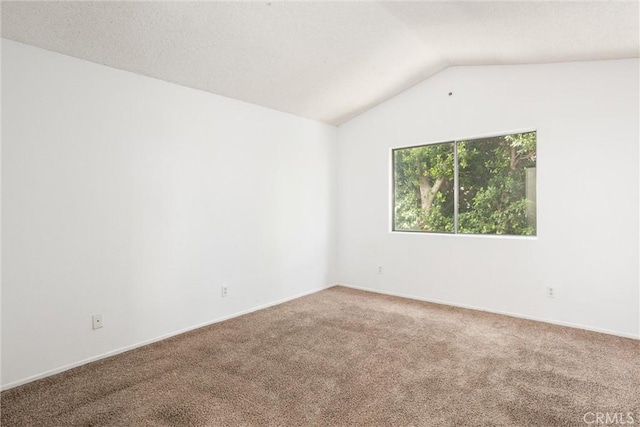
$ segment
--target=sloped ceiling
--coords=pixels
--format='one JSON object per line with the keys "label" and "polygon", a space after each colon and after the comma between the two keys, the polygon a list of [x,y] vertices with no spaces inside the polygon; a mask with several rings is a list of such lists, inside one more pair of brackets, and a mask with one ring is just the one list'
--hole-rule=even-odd
{"label": "sloped ceiling", "polygon": [[280,2],[95,2],[7,2],[2,4],[2,37],[117,68],[256,104],[334,125],[338,125],[451,65],[516,64],[630,58],[639,56],[639,6],[637,1],[623,2]]}

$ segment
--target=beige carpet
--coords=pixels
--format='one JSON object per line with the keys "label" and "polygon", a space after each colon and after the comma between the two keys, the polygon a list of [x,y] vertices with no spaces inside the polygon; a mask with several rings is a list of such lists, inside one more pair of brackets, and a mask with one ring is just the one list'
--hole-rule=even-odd
{"label": "beige carpet", "polygon": [[193,426],[243,425],[302,426],[392,425],[397,426],[585,426],[584,413],[591,422],[597,412],[625,414],[632,412],[636,424],[640,424],[640,373],[638,341],[518,319],[335,287],[291,302],[197,330],[14,389],[2,393],[2,426]]}

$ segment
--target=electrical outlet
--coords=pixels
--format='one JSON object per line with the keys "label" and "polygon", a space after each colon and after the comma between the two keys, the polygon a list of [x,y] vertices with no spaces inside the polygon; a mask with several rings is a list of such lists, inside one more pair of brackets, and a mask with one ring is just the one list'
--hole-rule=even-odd
{"label": "electrical outlet", "polygon": [[228,286],[224,285],[221,288],[221,295],[222,297],[226,297],[228,294]]}
{"label": "electrical outlet", "polygon": [[99,329],[103,327],[102,315],[100,314],[96,314],[92,316],[92,326],[94,330],[97,329]]}
{"label": "electrical outlet", "polygon": [[555,298],[555,290],[553,287],[549,286],[547,286],[546,289],[546,296],[549,298]]}
{"label": "electrical outlet", "polygon": [[378,274],[383,274],[383,268],[382,266],[378,266]]}

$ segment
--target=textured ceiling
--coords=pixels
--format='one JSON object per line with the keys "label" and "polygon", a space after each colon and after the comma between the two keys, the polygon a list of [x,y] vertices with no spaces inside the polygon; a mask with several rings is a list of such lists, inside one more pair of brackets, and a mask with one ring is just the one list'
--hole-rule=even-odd
{"label": "textured ceiling", "polygon": [[338,125],[451,65],[540,63],[639,57],[639,2],[342,2],[61,2],[12,2],[2,1],[2,37],[57,52],[328,123]]}

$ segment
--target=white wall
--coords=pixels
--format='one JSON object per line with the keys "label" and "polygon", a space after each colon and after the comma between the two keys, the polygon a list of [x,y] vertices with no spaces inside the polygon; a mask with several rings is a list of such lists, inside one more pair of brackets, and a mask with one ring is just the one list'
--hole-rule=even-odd
{"label": "white wall", "polygon": [[[334,201],[336,128],[286,114],[3,40],[2,45],[2,216],[3,254],[2,287],[2,384],[7,387],[81,361],[266,304],[323,288],[336,282],[333,272],[335,206]],[[91,314],[102,313],[105,327],[94,332],[91,328]],[[220,285],[229,284],[229,297],[221,298]]]}
{"label": "white wall", "polygon": [[[639,69],[638,59],[602,62],[512,66],[450,68],[351,121],[339,128],[339,280],[345,284],[391,293],[502,312],[637,337],[639,333],[638,225]],[[522,129],[538,129],[538,238],[531,239],[390,233],[389,182],[390,148],[506,132]],[[556,299],[545,298],[545,285],[556,287]],[[377,274],[377,266],[382,265],[384,274]]]}

